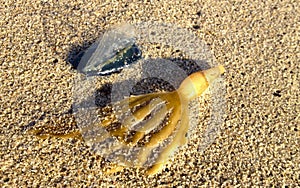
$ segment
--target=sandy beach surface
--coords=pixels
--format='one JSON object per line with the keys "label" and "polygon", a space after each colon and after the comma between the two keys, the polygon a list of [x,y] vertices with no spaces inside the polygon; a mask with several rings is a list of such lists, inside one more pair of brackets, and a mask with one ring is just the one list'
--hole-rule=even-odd
{"label": "sandy beach surface", "polygon": [[[88,1],[72,0],[52,1],[0,0],[0,187],[176,187],[258,187],[281,186],[296,187],[300,185],[300,154],[299,150],[300,100],[300,2],[291,0],[243,1],[194,1],[190,0],[180,1],[137,1],[133,2],[121,1]],[[187,145],[179,150],[161,172],[151,176],[146,176],[143,170],[134,167],[125,169],[112,175],[105,174],[103,170],[108,163],[98,154],[93,153],[84,141],[78,138],[65,139],[54,137],[41,139],[27,132],[28,124],[46,114],[49,119],[48,123],[55,122],[71,129],[76,129],[74,118],[67,114],[56,117],[69,110],[72,103],[72,90],[74,86],[74,78],[78,74],[69,63],[78,53],[93,43],[105,30],[118,23],[136,23],[142,21],[152,21],[172,24],[190,31],[207,44],[213,53],[218,63],[225,66],[226,72],[223,78],[226,86],[226,117],[215,140],[203,152],[197,149],[197,136]],[[211,115],[203,103],[199,126],[206,125]]]}

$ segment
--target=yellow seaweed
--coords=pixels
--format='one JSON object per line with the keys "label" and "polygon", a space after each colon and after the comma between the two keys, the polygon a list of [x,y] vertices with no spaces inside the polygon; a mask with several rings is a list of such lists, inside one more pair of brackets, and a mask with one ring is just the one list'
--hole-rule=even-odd
{"label": "yellow seaweed", "polygon": [[[155,114],[145,123],[143,127],[134,130],[135,132],[134,136],[129,140],[125,140],[126,134],[130,132],[129,128],[131,123],[136,121],[141,122],[154,108],[149,105],[146,105],[133,112],[131,116],[127,117],[122,123],[122,126],[116,129],[112,133],[113,136],[120,136],[120,141],[121,141],[133,147],[147,134],[157,126],[161,121],[162,117],[166,115],[167,111],[170,114],[168,120],[160,130],[152,134],[150,138],[142,147],[149,148],[157,147],[161,143],[174,134],[174,136],[172,140],[161,152],[153,165],[147,169],[147,175],[155,174],[161,170],[168,160],[168,157],[173,154],[177,147],[185,144],[186,142],[185,134],[187,133],[189,125],[188,110],[188,102],[201,95],[215,79],[225,72],[224,66],[219,66],[207,70],[194,73],[185,79],[177,90],[173,92],[156,93],[136,96],[132,96],[117,104],[122,105],[128,105],[131,110],[137,106],[146,103],[150,104],[150,101],[156,101],[158,97],[165,105],[165,109]],[[140,163],[141,164],[145,163],[151,152],[150,148],[145,150],[141,150],[137,157]],[[154,106],[159,104],[159,102],[154,102]]]}
{"label": "yellow seaweed", "polygon": [[[192,74],[183,80],[179,88],[172,92],[161,92],[135,96],[132,96],[116,103],[117,111],[112,115],[101,120],[100,126],[108,130],[107,135],[103,135],[98,138],[92,138],[94,135],[90,135],[92,141],[100,140],[101,141],[110,136],[117,137],[120,142],[129,147],[141,147],[147,149],[142,149],[137,154],[138,163],[136,164],[132,162],[124,161],[125,166],[114,164],[111,168],[105,172],[109,174],[119,171],[128,166],[134,165],[138,167],[145,167],[144,165],[147,161],[151,153],[151,148],[157,147],[166,140],[171,137],[173,138],[170,141],[161,151],[153,164],[146,167],[146,174],[151,175],[158,173],[162,169],[176,149],[186,143],[186,138],[185,136],[189,128],[188,103],[195,98],[200,96],[216,78],[217,78],[226,71],[223,66],[219,66],[206,70],[197,72]],[[53,126],[49,126],[38,129],[32,129],[31,132],[40,137],[45,138],[51,135],[62,138],[79,137],[80,134],[78,130],[67,133],[56,133]],[[109,130],[110,127],[116,120],[118,115],[121,115],[127,112],[128,110],[132,111],[131,115],[124,118],[119,127]],[[144,140],[145,136],[150,134],[150,138],[146,141]],[[167,119],[159,129],[157,129],[166,117]],[[125,160],[121,156],[119,160]],[[140,124],[142,125],[138,127],[134,126]],[[115,148],[111,148],[112,152]],[[156,109],[155,113],[152,112]],[[132,133],[131,137],[128,136]]]}

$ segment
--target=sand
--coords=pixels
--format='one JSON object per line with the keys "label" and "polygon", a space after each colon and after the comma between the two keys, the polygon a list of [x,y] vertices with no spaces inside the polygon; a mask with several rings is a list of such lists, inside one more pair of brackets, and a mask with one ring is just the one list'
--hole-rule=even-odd
{"label": "sand", "polygon": [[[128,3],[120,1],[110,2],[91,1],[87,2],[63,0],[59,2],[53,1],[0,1],[0,125],[0,187],[108,187],[170,187],[175,186],[190,187],[207,186],[212,187],[251,186],[284,186],[295,187],[300,185],[299,177],[300,167],[299,137],[300,113],[300,67],[299,63],[300,55],[299,38],[300,8],[299,1],[253,1],[249,2],[207,1],[185,1],[181,2],[151,1]],[[135,23],[139,21],[157,21],[169,23],[188,29],[208,44],[219,63],[224,65],[227,71],[224,77],[226,88],[226,118],[216,139],[203,151],[199,151],[192,141],[178,152],[162,172],[150,177],[145,176],[143,170],[135,168],[129,168],[112,175],[104,175],[103,170],[106,163],[101,156],[93,153],[83,140],[76,138],[63,139],[54,137],[41,139],[27,133],[23,128],[44,113],[52,115],[60,114],[68,110],[72,104],[72,90],[77,73],[69,63],[71,57],[94,42],[102,32],[114,24],[124,22]],[[74,127],[73,117],[64,117],[63,121],[64,125]],[[209,118],[200,117],[205,125]]]}

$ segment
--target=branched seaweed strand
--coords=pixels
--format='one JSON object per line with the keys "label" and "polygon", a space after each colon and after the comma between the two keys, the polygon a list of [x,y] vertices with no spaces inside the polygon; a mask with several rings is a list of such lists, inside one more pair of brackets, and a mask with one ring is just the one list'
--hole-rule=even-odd
{"label": "branched seaweed strand", "polygon": [[160,124],[163,120],[167,114],[168,112],[168,108],[167,110],[166,106],[164,106],[156,112],[151,118],[152,119],[147,120],[144,125],[136,129],[135,128],[136,133],[132,138],[131,140],[130,138],[130,143],[131,145],[135,145],[137,142],[143,138],[145,134],[147,134],[151,131],[156,128],[156,126]]}
{"label": "branched seaweed strand", "polygon": [[159,94],[155,93],[153,94],[149,94],[137,96],[130,97],[129,99],[126,99],[121,102],[121,104],[126,105],[126,104],[125,100],[128,102],[129,100],[129,104],[130,109],[132,109],[137,106],[148,101],[150,101],[148,104],[133,112],[133,114],[125,119],[120,127],[115,130],[114,130],[110,133],[114,136],[120,137],[123,139],[125,135],[134,124],[139,122],[145,118],[146,116],[150,114],[152,110],[156,108],[156,106],[160,104],[162,100],[156,100],[159,98]]}
{"label": "branched seaweed strand", "polygon": [[[145,96],[145,99],[148,99],[150,102],[146,105],[134,111],[131,116],[128,117],[123,120],[122,125],[129,128],[133,126],[134,125],[133,122],[139,122],[141,121],[153,111],[157,106],[158,105],[162,103],[162,99],[161,101],[159,97],[157,97],[157,96],[156,92],[155,94],[148,96],[150,95]],[[135,107],[131,105],[130,103],[131,109]],[[143,102],[148,102],[145,100],[143,100]]]}
{"label": "branched seaweed strand", "polygon": [[186,139],[185,135],[187,132],[189,126],[188,109],[186,104],[184,108],[183,107],[182,117],[178,127],[179,127],[177,131],[174,136],[173,140],[166,146],[160,154],[156,161],[156,165],[155,163],[151,168],[147,169],[147,174],[150,175],[155,174],[160,171],[167,162],[169,158],[169,156],[171,156],[178,147],[186,143]]}
{"label": "branched seaweed strand", "polygon": [[161,142],[162,141],[169,137],[176,128],[177,124],[180,119],[181,115],[181,102],[178,94],[176,93],[178,92],[172,92],[168,95],[166,96],[167,104],[167,108],[168,110],[172,109],[169,119],[166,125],[158,132],[152,135],[149,141],[149,142],[146,143],[146,147],[151,147],[155,146]]}

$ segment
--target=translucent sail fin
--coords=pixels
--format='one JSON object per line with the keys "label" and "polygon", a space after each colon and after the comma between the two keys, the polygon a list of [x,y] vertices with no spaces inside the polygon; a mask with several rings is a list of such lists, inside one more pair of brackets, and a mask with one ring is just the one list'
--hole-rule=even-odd
{"label": "translucent sail fin", "polygon": [[141,55],[140,51],[135,44],[135,37],[134,27],[128,24],[124,24],[108,31],[104,33],[101,39],[93,44],[85,53],[80,63],[81,65],[82,72],[87,74],[91,73],[98,74],[104,74],[117,71],[133,61],[137,60]]}

